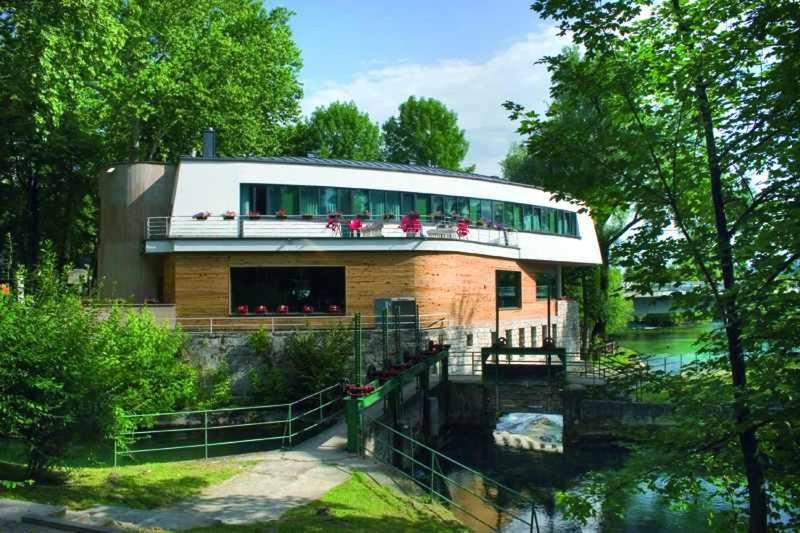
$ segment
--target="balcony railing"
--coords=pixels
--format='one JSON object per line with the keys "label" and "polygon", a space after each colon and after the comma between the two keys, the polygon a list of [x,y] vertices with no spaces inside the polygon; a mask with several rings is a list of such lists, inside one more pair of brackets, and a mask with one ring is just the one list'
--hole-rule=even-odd
{"label": "balcony railing", "polygon": [[349,222],[355,217],[344,215],[336,225],[331,225],[327,217],[288,216],[284,218],[263,215],[259,217],[238,216],[228,219],[218,216],[211,216],[203,220],[188,216],[168,217],[148,217],[145,232],[147,240],[187,239],[372,239],[390,238],[445,239],[518,248],[517,233],[504,228],[470,225],[466,234],[459,234],[456,222],[445,220],[434,220],[430,217],[420,217],[419,232],[409,232],[402,230],[399,219],[363,219],[360,231],[350,231]]}

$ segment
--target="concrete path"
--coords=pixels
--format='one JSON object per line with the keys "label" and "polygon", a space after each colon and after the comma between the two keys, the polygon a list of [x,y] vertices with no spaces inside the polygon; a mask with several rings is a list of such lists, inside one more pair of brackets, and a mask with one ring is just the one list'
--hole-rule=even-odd
{"label": "concrete path", "polygon": [[237,459],[259,460],[254,467],[219,484],[208,487],[199,495],[168,507],[144,510],[108,505],[97,506],[81,511],[66,511],[65,519],[93,525],[120,525],[145,528],[182,529],[223,524],[240,524],[275,520],[288,509],[313,501],[349,478],[353,470],[365,471],[381,483],[392,484],[391,478],[376,464],[346,452],[346,424],[340,422],[329,429],[288,451],[281,450],[237,456]]}
{"label": "concrete path", "polygon": [[26,515],[49,516],[61,516],[64,512],[64,508],[55,506],[0,498],[0,531],[4,532],[15,533],[52,532],[56,530],[39,526],[36,526],[20,523],[21,517]]}

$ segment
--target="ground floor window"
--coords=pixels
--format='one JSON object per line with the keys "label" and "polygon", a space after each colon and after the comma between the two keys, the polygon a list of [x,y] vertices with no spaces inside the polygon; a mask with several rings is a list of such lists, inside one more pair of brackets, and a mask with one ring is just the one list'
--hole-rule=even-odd
{"label": "ground floor window", "polygon": [[497,304],[499,308],[517,308],[521,307],[521,273],[518,271],[506,271],[498,270],[496,273],[497,295]]}
{"label": "ground floor window", "polygon": [[230,272],[231,288],[231,312],[236,314],[251,313],[343,313],[345,309],[345,267],[233,267]]}

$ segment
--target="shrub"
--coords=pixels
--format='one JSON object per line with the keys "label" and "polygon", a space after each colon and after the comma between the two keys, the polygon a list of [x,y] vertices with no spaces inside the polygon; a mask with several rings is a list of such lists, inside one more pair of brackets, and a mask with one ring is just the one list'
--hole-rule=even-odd
{"label": "shrub", "polygon": [[24,451],[24,459],[31,477],[40,477],[44,471],[62,462],[70,446],[84,439],[113,435],[132,425],[124,415],[129,412],[171,409],[190,402],[195,392],[194,371],[178,356],[184,339],[181,333],[156,324],[149,313],[123,315],[115,308],[106,321],[100,321],[92,306],[85,306],[76,292],[66,284],[66,274],[56,270],[53,253],[45,248],[39,268],[25,275],[26,295],[0,296],[0,384],[0,435],[21,441]]}
{"label": "shrub", "polygon": [[273,340],[271,335],[267,329],[262,327],[250,335],[249,342],[256,355],[260,357],[266,357],[272,352],[273,344]]}
{"label": "shrub", "polygon": [[230,368],[228,363],[224,361],[215,369],[207,370],[203,369],[198,372],[197,387],[197,407],[200,409],[211,409],[232,406],[232,389],[231,391],[232,378]]}
{"label": "shrub", "polygon": [[352,349],[352,332],[338,327],[325,331],[296,331],[287,339],[285,353],[282,359],[285,363],[289,394],[296,399],[341,381],[350,374]]}

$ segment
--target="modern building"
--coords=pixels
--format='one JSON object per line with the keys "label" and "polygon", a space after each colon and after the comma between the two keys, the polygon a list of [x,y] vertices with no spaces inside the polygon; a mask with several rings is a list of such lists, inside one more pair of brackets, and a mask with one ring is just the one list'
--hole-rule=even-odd
{"label": "modern building", "polygon": [[385,305],[418,306],[421,317],[440,317],[447,325],[447,341],[474,348],[490,344],[497,304],[500,308],[501,335],[514,345],[537,345],[546,334],[547,296],[552,296],[551,314],[555,337],[570,338],[577,334],[577,303],[561,299],[561,271],[563,266],[599,264],[601,260],[592,219],[576,205],[553,200],[547,191],[491,177],[422,166],[291,157],[227,159],[210,156],[199,158],[182,158],[176,166],[151,163],[116,164],[100,174],[101,219],[99,270],[105,295],[139,303],[147,301],[173,305],[178,322],[213,318],[226,322],[304,318],[309,325],[332,316],[378,316]]}

